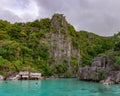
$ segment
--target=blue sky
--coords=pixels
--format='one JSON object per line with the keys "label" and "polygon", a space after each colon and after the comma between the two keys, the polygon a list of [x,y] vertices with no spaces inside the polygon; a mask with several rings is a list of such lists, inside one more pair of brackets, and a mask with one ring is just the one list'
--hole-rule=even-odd
{"label": "blue sky", "polygon": [[55,13],[60,13],[65,15],[68,22],[69,22],[74,26],[76,30],[85,30],[96,33],[97,34],[105,36],[113,35],[113,34],[118,32],[119,30],[120,32],[120,11],[119,13],[120,7],[120,0],[53,0],[55,1],[51,0],[0,0],[0,19],[9,20],[7,21],[14,22],[22,22],[33,21],[36,19],[40,19],[46,17],[51,17]]}

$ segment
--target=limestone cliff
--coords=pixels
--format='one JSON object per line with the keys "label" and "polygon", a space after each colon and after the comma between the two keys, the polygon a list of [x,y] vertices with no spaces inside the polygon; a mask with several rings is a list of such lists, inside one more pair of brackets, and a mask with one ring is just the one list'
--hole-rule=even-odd
{"label": "limestone cliff", "polygon": [[[74,76],[75,76],[79,65],[80,59],[80,50],[76,48],[72,45],[70,36],[68,27],[67,26],[67,22],[65,18],[62,14],[57,14],[53,15],[53,16],[51,20],[50,33],[49,37],[50,39],[49,38],[50,50],[50,54],[53,59],[54,57],[54,62],[50,62],[52,63],[51,66],[53,66],[56,71],[55,67],[58,65],[62,65],[67,67],[67,69],[64,75],[64,76],[69,73],[69,75]],[[76,61],[74,65],[73,63],[73,59],[70,58],[74,58],[74,56]]]}
{"label": "limestone cliff", "polygon": [[[93,58],[97,56],[99,54],[103,53],[116,47],[115,49],[116,51],[120,49],[119,46],[114,43],[120,41],[120,33],[113,36],[107,37],[99,36],[93,33],[81,30],[82,31],[76,31],[73,26],[66,21],[65,17],[61,14],[55,14],[50,18],[44,18],[40,20],[36,20],[32,22],[28,22],[24,23],[20,22],[12,24],[9,22],[2,20],[0,20],[0,74],[4,76],[10,76],[10,75],[23,70],[27,70],[33,72],[38,72],[42,73],[43,76],[51,76],[53,75],[63,77],[73,77],[77,74],[79,67],[87,66],[91,66],[91,62]],[[120,54],[117,58],[118,66],[120,63]]]}
{"label": "limestone cliff", "polygon": [[80,80],[95,81],[101,82],[101,83],[109,85],[109,84],[120,83],[120,72],[119,65],[117,64],[115,64],[115,60],[114,56],[101,56],[99,57],[95,57],[94,59],[91,67],[86,67],[80,68],[78,73],[78,77]]}

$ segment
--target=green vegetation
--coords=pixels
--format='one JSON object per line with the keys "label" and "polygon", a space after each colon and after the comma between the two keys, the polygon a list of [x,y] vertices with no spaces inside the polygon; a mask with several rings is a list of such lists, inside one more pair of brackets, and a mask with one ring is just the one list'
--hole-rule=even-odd
{"label": "green vegetation", "polygon": [[4,60],[2,56],[0,56],[0,66],[2,66]]}
{"label": "green vegetation", "polygon": [[120,56],[117,56],[115,59],[116,63],[115,61],[116,64],[120,64]]}
{"label": "green vegetation", "polygon": [[[51,25],[51,21],[48,17],[43,19],[39,20],[32,21],[34,22],[20,23],[10,24],[10,23],[6,21],[0,20],[0,74],[6,75],[9,72],[13,71],[17,72],[23,70],[37,71],[41,72],[44,76],[50,76],[56,74],[62,74],[68,71],[68,67],[69,66],[65,65],[68,61],[64,61],[65,64],[63,64],[53,65],[55,61],[55,58],[51,57],[50,52],[49,36],[50,32]],[[105,52],[114,48],[117,50],[120,50],[116,48],[119,48],[120,48],[118,45],[115,45],[115,41],[116,42],[120,41],[119,39],[119,35],[120,33],[116,34],[112,37],[105,37],[99,36],[89,32],[83,31],[76,32],[73,26],[67,23],[67,29],[68,35],[70,39],[71,45],[75,48],[80,50],[81,61],[81,65],[79,66],[90,66],[93,58],[99,54],[105,53]],[[71,62],[70,60],[71,65],[75,70],[72,71],[76,73],[79,67],[77,60],[77,58],[71,56]],[[116,62],[120,64],[120,58],[116,58]],[[68,72],[66,77],[70,77],[71,74]],[[100,78],[104,78],[103,73],[99,73],[102,74]],[[63,51],[64,53],[64,48]],[[56,70],[53,69],[55,68]]]}
{"label": "green vegetation", "polygon": [[58,65],[56,65],[56,73],[58,74],[65,73],[67,70],[67,66],[60,64]]}
{"label": "green vegetation", "polygon": [[104,80],[106,75],[106,72],[102,70],[101,69],[98,73],[98,76],[99,80]]}
{"label": "green vegetation", "polygon": [[80,65],[84,66],[88,65],[89,67],[91,64],[92,59],[99,54],[104,53],[109,50],[113,49],[115,47],[115,43],[114,42],[119,40],[117,39],[116,39],[113,37],[105,37],[99,36],[95,34],[85,31],[81,31],[77,32],[75,31],[74,27],[69,24],[68,23],[68,28],[70,33],[72,44],[73,46],[79,49],[80,49],[81,54],[82,64]]}
{"label": "green vegetation", "polygon": [[46,18],[45,19],[39,20],[37,20],[33,22],[24,23],[20,23],[10,24],[9,22],[1,20],[0,23],[0,71],[1,69],[0,73],[5,75],[6,74],[9,72],[14,71],[28,70],[35,71],[39,71],[43,73],[43,75],[53,75],[52,70],[50,66],[47,62],[47,61],[49,57],[49,46],[46,42],[45,37],[46,39],[46,33],[49,33],[50,27],[50,19]]}

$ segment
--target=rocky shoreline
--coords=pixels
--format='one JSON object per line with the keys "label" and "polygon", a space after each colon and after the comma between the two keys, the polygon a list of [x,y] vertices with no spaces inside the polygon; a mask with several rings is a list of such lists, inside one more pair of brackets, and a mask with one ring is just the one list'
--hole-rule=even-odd
{"label": "rocky shoreline", "polygon": [[[80,68],[78,72],[77,78],[81,80],[88,81],[100,82],[101,83],[107,85],[116,84],[120,84],[120,73],[119,66],[114,65],[115,63],[115,58],[112,57],[114,56],[101,56],[94,58],[91,66],[89,68],[88,66]],[[0,80],[38,80],[47,79],[51,79],[51,78],[53,79],[57,78],[54,76],[48,77],[42,77],[41,73],[25,71],[21,71],[21,72],[6,76],[7,77],[2,77],[4,76],[0,75]],[[60,78],[60,77],[56,77],[58,78]]]}
{"label": "rocky shoreline", "polygon": [[[9,73],[8,75],[4,77],[5,76],[0,75],[0,81],[5,80],[41,80],[45,79],[43,80],[52,79],[64,78],[68,78],[64,76],[42,76],[41,73],[37,73],[26,71],[22,71],[18,73],[14,72],[16,73],[11,73],[11,76]],[[72,78],[77,78],[75,77],[69,77]]]}
{"label": "rocky shoreline", "polygon": [[81,80],[92,81],[99,82],[106,85],[116,84],[120,84],[120,72],[119,68],[116,68],[118,67],[114,65],[115,61],[113,57],[114,56],[102,56],[94,58],[93,63],[92,61],[92,66],[90,67],[84,67],[79,69],[78,74],[78,78]]}
{"label": "rocky shoreline", "polygon": [[4,77],[5,76],[0,75],[0,80],[42,80],[43,78],[41,74],[41,73],[36,72],[22,71],[21,72],[12,74],[10,75],[9,73],[8,75]]}

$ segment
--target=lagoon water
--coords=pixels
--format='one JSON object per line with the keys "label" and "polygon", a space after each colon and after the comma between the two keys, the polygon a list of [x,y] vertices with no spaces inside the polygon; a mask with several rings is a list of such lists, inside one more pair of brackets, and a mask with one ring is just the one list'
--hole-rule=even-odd
{"label": "lagoon water", "polygon": [[0,96],[120,96],[120,85],[116,85],[106,86],[98,83],[88,82],[80,81],[76,79],[52,79],[50,80],[43,80],[35,81],[37,80],[21,81],[0,81]]}

